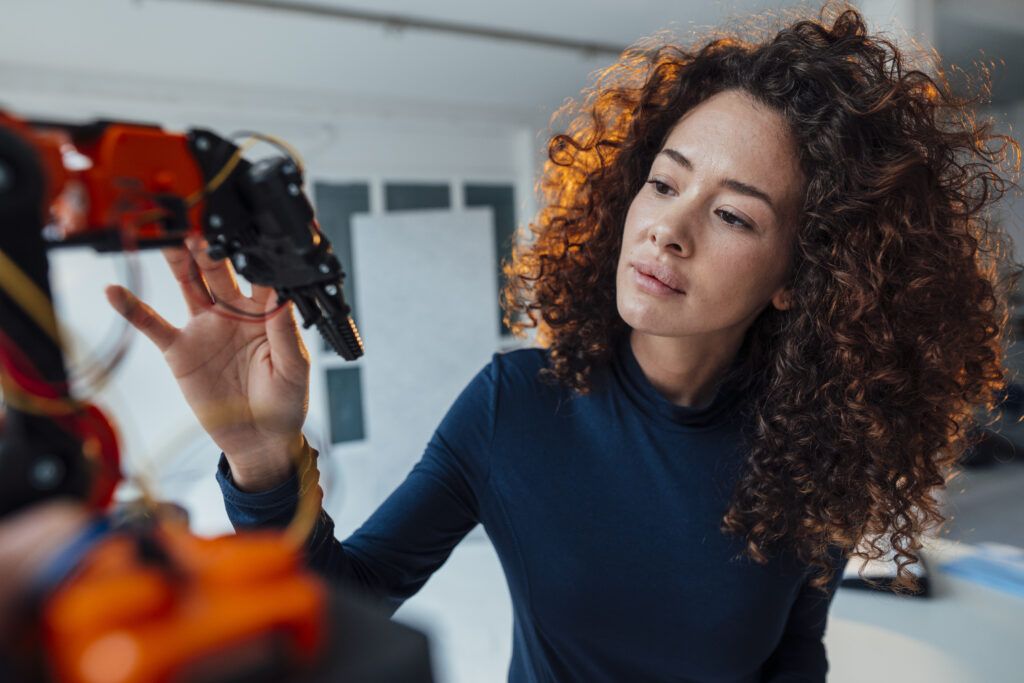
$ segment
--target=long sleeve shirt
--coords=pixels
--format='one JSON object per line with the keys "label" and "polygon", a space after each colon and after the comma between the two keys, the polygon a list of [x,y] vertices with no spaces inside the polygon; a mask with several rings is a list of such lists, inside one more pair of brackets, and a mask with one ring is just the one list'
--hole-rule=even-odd
{"label": "long sleeve shirt", "polygon": [[[740,555],[745,541],[719,531],[745,457],[736,391],[723,384],[710,404],[700,408],[677,407],[659,394],[643,374],[627,343],[620,346],[611,364],[595,372],[592,392],[584,395],[537,377],[547,358],[536,348],[496,354],[456,400],[407,478],[357,531],[343,541],[336,540],[332,519],[322,510],[308,543],[310,565],[327,575],[346,581],[395,609],[441,567],[456,544],[476,525],[481,523],[497,551],[511,594],[514,615],[513,648],[508,680],[517,683],[559,681],[682,681],[726,683],[824,681],[828,665],[822,641],[829,605],[845,562],[836,552],[836,573],[826,594],[810,586],[811,571],[783,552],[763,566]],[[268,492],[248,494],[233,487],[223,458],[218,476],[232,523],[237,527],[286,524],[295,510],[298,482],[294,479]]]}

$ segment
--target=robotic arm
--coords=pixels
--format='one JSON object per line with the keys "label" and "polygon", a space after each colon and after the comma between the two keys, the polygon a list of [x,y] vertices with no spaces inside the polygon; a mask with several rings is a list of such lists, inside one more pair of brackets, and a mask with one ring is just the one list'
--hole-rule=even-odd
{"label": "robotic arm", "polygon": [[[111,424],[96,407],[71,397],[48,282],[47,249],[82,244],[104,251],[178,245],[190,234],[202,234],[214,259],[227,258],[252,283],[276,288],[280,304],[293,300],[307,327],[315,324],[327,342],[347,361],[359,357],[364,349],[341,289],[344,275],[302,189],[302,169],[290,155],[251,163],[241,157],[244,149],[204,129],[172,134],[154,126],[109,122],[80,125],[22,120],[0,110],[0,384],[6,409],[0,424],[0,517],[54,497],[73,497],[102,514],[120,477],[116,438]],[[115,530],[103,516],[51,561],[34,616],[45,663],[39,678],[63,683],[254,680],[326,680],[430,682],[425,638],[385,619],[303,570],[296,541],[274,531],[254,532],[200,541],[181,528],[158,518]]]}
{"label": "robotic arm", "polygon": [[[0,111],[0,126],[32,146],[42,161],[46,190],[42,201],[56,220],[45,233],[50,246],[88,244],[101,251],[179,244],[188,233],[200,233],[210,242],[209,255],[216,259],[229,258],[237,271],[252,283],[276,288],[281,300],[294,300],[307,328],[315,323],[327,342],[347,361],[362,356],[363,346],[342,291],[343,273],[302,189],[302,172],[294,158],[276,157],[252,164],[241,157],[243,149],[209,131],[196,128],[184,134],[167,132],[155,126],[125,123],[99,122],[83,125],[20,121]],[[19,180],[7,168],[8,184]],[[4,184],[0,170],[0,193]]]}
{"label": "robotic arm", "polygon": [[[235,270],[252,283],[276,288],[280,303],[293,300],[307,328],[315,324],[328,344],[348,361],[363,355],[363,345],[343,295],[343,271],[302,190],[302,169],[292,157],[282,156],[251,163],[241,156],[244,149],[204,129],[175,134],[150,125],[104,121],[82,124],[22,120],[0,110],[0,371],[9,408],[0,461],[6,476],[0,486],[0,514],[58,492],[106,504],[114,483],[94,466],[99,461],[108,474],[117,457],[105,420],[91,407],[88,416],[70,400],[50,297],[46,251],[55,247],[85,245],[105,251],[178,245],[190,234],[201,234],[209,242],[208,254],[215,259],[230,258]],[[75,442],[93,447],[93,457],[80,457]],[[47,409],[34,409],[11,397],[17,395]]]}

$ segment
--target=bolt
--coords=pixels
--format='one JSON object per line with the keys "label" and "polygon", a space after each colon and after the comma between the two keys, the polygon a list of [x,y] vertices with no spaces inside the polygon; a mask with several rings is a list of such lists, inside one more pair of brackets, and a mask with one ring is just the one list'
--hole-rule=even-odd
{"label": "bolt", "polygon": [[291,174],[296,172],[297,168],[292,164],[288,164],[281,168],[284,174]]}
{"label": "bolt", "polygon": [[197,137],[195,144],[197,149],[201,151],[208,151],[210,148],[210,143],[208,139],[204,137]]}
{"label": "bolt", "polygon": [[209,216],[208,222],[210,227],[215,229],[219,229],[222,225],[222,219],[217,214],[213,214]]}
{"label": "bolt", "polygon": [[207,251],[207,255],[213,260],[220,260],[224,258],[228,255],[224,245],[219,243],[209,244]]}
{"label": "bolt", "polygon": [[336,286],[332,284],[327,284],[324,289],[327,294],[331,296],[334,296],[339,292]]}
{"label": "bolt", "polygon": [[14,182],[14,175],[7,164],[1,161],[0,162],[0,192],[5,192],[13,188]]}
{"label": "bolt", "polygon": [[300,193],[300,188],[296,184],[292,183],[288,185],[288,192],[293,196],[298,196]]}
{"label": "bolt", "polygon": [[37,458],[33,464],[29,475],[30,481],[37,489],[44,490],[52,489],[58,486],[64,478],[65,470],[63,462],[55,456],[46,454]]}
{"label": "bolt", "polygon": [[245,269],[248,264],[247,259],[244,253],[236,253],[233,258],[233,262],[236,269],[240,271]]}
{"label": "bolt", "polygon": [[319,272],[323,274],[327,274],[331,271],[328,265],[324,263],[320,263],[318,267]]}

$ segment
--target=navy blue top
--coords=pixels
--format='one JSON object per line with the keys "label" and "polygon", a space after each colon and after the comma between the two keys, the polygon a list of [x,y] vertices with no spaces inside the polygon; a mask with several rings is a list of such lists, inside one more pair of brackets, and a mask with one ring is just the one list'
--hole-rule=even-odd
{"label": "navy blue top", "polygon": [[[722,683],[824,681],[827,664],[822,640],[829,604],[846,560],[841,560],[827,595],[809,586],[810,571],[783,553],[764,566],[739,556],[744,541],[718,531],[743,462],[737,392],[724,384],[709,405],[699,408],[678,407],[662,397],[646,379],[627,344],[622,344],[613,363],[595,373],[593,391],[586,396],[538,379],[546,353],[536,348],[496,354],[456,400],[408,477],[352,536],[338,543],[330,517],[322,511],[309,541],[309,563],[328,576],[342,578],[385,601],[392,610],[416,592],[476,523],[482,523],[500,558],[512,598],[515,629],[509,681],[694,681]],[[287,524],[295,507],[298,485],[295,478],[271,491],[247,495],[233,486],[223,457],[218,474],[230,518],[236,527]]]}

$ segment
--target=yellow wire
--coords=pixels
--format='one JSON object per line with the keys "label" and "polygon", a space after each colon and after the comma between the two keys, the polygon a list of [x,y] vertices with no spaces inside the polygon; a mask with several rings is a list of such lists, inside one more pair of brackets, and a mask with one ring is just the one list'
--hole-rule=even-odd
{"label": "yellow wire", "polygon": [[37,325],[51,337],[59,347],[60,341],[55,315],[51,300],[21,268],[0,249],[0,287],[9,297],[33,319]]}
{"label": "yellow wire", "polygon": [[315,453],[303,434],[303,442],[298,453],[291,453],[296,466],[299,489],[298,494],[299,498],[294,515],[284,533],[287,540],[297,548],[301,548],[306,542],[319,514],[322,502],[319,496],[314,495],[319,483],[319,472],[316,466]]}
{"label": "yellow wire", "polygon": [[186,198],[186,205],[190,208],[194,206],[206,196],[215,191],[227,178],[241,160],[244,151],[256,144],[257,138],[253,137],[244,141],[240,144],[232,155],[224,165],[218,172],[205,186]]}
{"label": "yellow wire", "polygon": [[[61,339],[51,299],[44,292],[6,253],[0,250],[0,289],[34,321],[54,342],[60,349]],[[13,381],[7,373],[0,373],[0,390],[2,390],[5,402],[23,412],[40,415],[67,415],[78,411],[82,404],[70,398],[45,398],[32,394]]]}
{"label": "yellow wire", "polygon": [[254,134],[249,137],[268,142],[283,148],[289,155],[295,163],[301,175],[305,175],[305,167],[300,155],[292,145],[278,137],[266,134]]}
{"label": "yellow wire", "polygon": [[[313,527],[320,510],[320,499],[315,494],[319,480],[319,473],[316,467],[313,450],[303,435],[302,446],[289,454],[294,464],[299,483],[299,499],[294,516],[285,532],[286,537],[299,548],[304,543]],[[247,402],[243,400],[225,400],[205,406],[197,414],[204,433],[233,425],[269,422],[267,418],[260,416],[252,416]],[[158,472],[161,462],[169,459],[179,452],[193,435],[193,429],[186,429],[168,443],[149,460]]]}
{"label": "yellow wire", "polygon": [[19,385],[10,380],[9,375],[5,373],[0,373],[0,392],[2,392],[5,403],[21,412],[40,416],[63,415],[69,415],[78,412],[84,403],[70,397],[56,398],[45,398],[26,391]]}
{"label": "yellow wire", "polygon": [[[218,189],[230,175],[241,161],[244,153],[258,142],[263,141],[277,145],[284,149],[289,154],[296,164],[301,174],[304,174],[304,165],[296,149],[288,143],[277,137],[260,133],[255,133],[249,135],[241,142],[228,160],[214,176],[203,187],[186,197],[185,202],[187,208],[191,208]],[[145,224],[163,217],[165,213],[163,209],[153,209],[138,216],[136,220],[138,224]]]}
{"label": "yellow wire", "polygon": [[[54,341],[63,356],[67,355],[64,340],[66,335],[74,336],[69,329],[60,329],[56,317],[52,300],[7,254],[0,250],[0,289],[17,305]],[[77,412],[84,405],[83,401],[71,397],[47,398],[33,394],[23,388],[4,374],[0,379],[0,385],[6,401],[13,407],[24,412],[39,415],[65,415]],[[113,371],[113,365],[90,383],[95,394],[109,379]],[[86,353],[86,360],[93,361]],[[118,363],[123,354],[116,359]]]}

